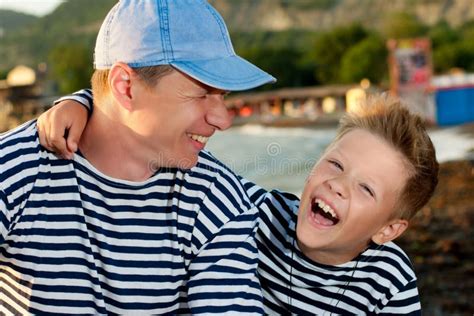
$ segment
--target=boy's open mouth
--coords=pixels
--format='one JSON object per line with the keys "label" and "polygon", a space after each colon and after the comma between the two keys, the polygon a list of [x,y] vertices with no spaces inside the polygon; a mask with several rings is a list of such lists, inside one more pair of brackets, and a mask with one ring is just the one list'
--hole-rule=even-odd
{"label": "boy's open mouth", "polygon": [[311,205],[311,209],[317,221],[322,225],[327,226],[331,226],[336,225],[339,221],[339,217],[338,219],[337,215],[333,209],[323,201],[317,198],[312,200]]}

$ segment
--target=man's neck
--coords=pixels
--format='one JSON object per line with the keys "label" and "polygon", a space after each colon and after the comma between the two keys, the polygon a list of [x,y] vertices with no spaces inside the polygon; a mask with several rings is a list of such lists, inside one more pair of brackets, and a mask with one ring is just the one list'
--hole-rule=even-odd
{"label": "man's neck", "polygon": [[134,137],[133,132],[124,125],[107,117],[99,108],[96,108],[91,116],[87,125],[81,137],[79,148],[81,152],[94,167],[107,176],[123,180],[134,181],[144,181],[153,175],[154,171],[149,166],[149,159],[147,159],[147,150],[143,145],[139,143],[139,137]]}

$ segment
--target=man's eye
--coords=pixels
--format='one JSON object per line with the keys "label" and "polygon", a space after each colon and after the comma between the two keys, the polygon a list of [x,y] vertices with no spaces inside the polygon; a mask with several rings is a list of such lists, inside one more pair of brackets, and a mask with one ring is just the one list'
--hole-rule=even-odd
{"label": "man's eye", "polygon": [[370,196],[375,197],[375,195],[373,191],[372,192],[371,188],[366,185],[362,184],[361,185],[361,186]]}

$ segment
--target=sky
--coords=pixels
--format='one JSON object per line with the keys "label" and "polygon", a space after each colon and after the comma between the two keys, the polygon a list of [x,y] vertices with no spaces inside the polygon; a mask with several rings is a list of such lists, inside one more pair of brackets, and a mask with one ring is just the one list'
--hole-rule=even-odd
{"label": "sky", "polygon": [[38,16],[43,16],[53,11],[60,3],[66,0],[0,0],[0,9],[9,9],[21,12]]}

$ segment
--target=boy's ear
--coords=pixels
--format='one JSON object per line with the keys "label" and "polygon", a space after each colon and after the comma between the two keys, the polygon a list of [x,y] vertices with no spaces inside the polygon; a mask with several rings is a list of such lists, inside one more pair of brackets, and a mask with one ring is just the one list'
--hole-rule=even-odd
{"label": "boy's ear", "polygon": [[394,219],[384,226],[372,236],[372,241],[380,245],[393,240],[400,236],[408,227],[408,221],[403,219]]}
{"label": "boy's ear", "polygon": [[108,81],[111,92],[115,100],[123,107],[128,110],[132,110],[131,80],[129,79],[133,76],[133,71],[131,67],[124,63],[118,62],[112,66],[109,72]]}

